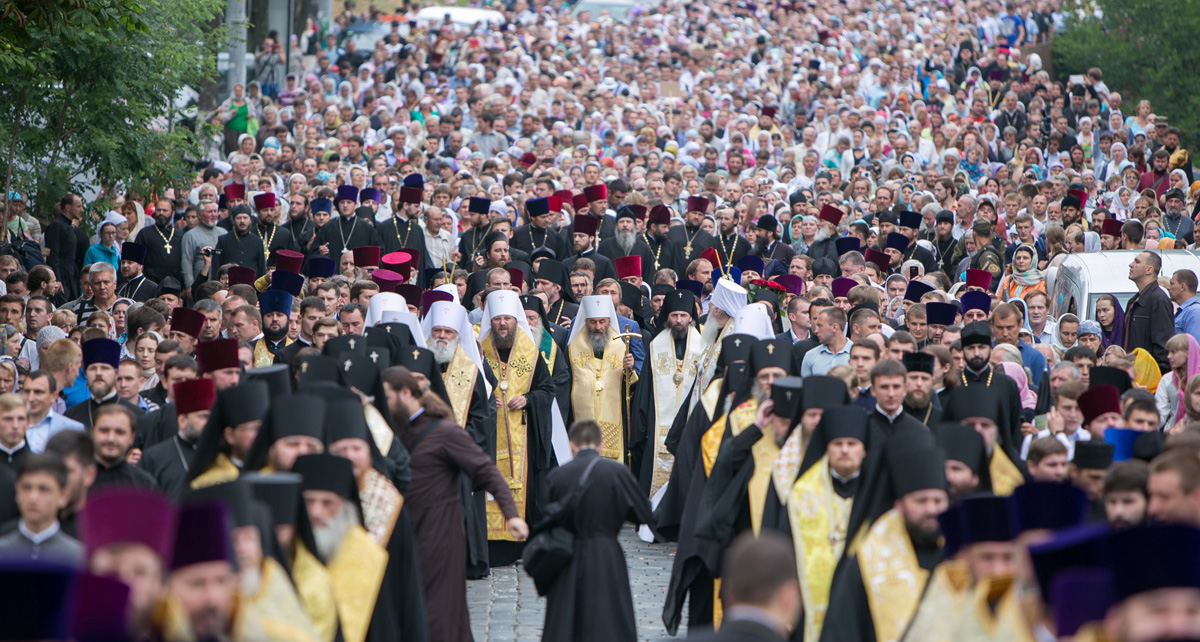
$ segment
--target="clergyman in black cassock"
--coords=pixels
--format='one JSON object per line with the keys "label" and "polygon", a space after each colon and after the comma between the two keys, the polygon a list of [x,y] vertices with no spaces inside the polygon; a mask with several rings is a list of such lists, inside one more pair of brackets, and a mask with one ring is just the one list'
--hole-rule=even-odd
{"label": "clergyman in black cassock", "polygon": [[153,476],[158,486],[171,498],[180,499],[188,488],[188,481],[197,446],[208,419],[208,412],[213,404],[216,393],[213,379],[199,378],[175,383],[174,390],[177,412],[177,431],[172,438],[154,445],[145,450],[138,465]]}

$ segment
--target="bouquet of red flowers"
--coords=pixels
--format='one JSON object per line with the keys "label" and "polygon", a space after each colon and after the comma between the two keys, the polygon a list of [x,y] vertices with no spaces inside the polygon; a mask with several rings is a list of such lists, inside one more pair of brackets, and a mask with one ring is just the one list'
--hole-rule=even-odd
{"label": "bouquet of red flowers", "polygon": [[756,300],[756,296],[759,291],[765,290],[775,295],[775,306],[777,311],[781,309],[785,298],[787,294],[787,290],[781,284],[764,279],[751,279],[748,285],[748,302],[752,303]]}

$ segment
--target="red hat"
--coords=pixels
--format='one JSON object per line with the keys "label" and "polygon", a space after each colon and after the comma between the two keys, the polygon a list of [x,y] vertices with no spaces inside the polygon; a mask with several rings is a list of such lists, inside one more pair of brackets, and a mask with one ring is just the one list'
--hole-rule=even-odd
{"label": "red hat", "polygon": [[266,192],[255,195],[253,198],[254,206],[255,210],[269,209],[277,207],[275,194],[270,192]]}
{"label": "red hat", "polygon": [[819,214],[820,219],[831,223],[836,226],[839,225],[844,215],[842,211],[832,205],[828,205],[823,206]]}
{"label": "red hat", "polygon": [[628,204],[627,206],[633,213],[636,220],[646,220],[648,213],[648,209],[645,205],[637,204]]}
{"label": "red hat", "polygon": [[173,504],[167,497],[157,490],[135,488],[131,486],[111,486],[89,494],[87,504],[79,513],[78,530],[79,538],[89,555],[106,546],[127,543],[139,543],[148,547],[166,564],[171,556],[175,540],[177,512]]}
{"label": "red hat", "polygon": [[356,267],[379,267],[380,261],[381,247],[366,245],[353,248],[352,251]]}
{"label": "red hat", "polygon": [[238,284],[253,285],[256,278],[256,273],[254,269],[249,267],[238,265],[230,265],[227,270],[228,282],[231,287]]}
{"label": "red hat", "polygon": [[553,193],[553,196],[558,198],[564,203],[573,203],[574,195],[571,190],[558,190]]}
{"label": "red hat", "polygon": [[777,114],[777,108],[773,106],[764,106],[762,109],[762,115],[770,118],[774,118]]}
{"label": "red hat", "polygon": [[1081,190],[1068,190],[1067,193],[1068,195],[1076,197],[1079,201],[1079,209],[1083,209],[1087,203],[1088,197],[1088,192]]}
{"label": "red hat", "polygon": [[988,271],[980,269],[967,269],[965,280],[967,287],[978,287],[986,290],[990,288],[991,280],[991,275]]}
{"label": "red hat", "polygon": [[281,249],[276,251],[275,260],[275,264],[276,270],[290,272],[299,274],[303,263],[304,258],[304,254],[291,250]]}
{"label": "red hat", "polygon": [[648,224],[669,224],[671,219],[672,211],[665,205],[659,204],[652,209],[649,214],[648,219]]}
{"label": "red hat", "polygon": [[238,357],[238,343],[237,339],[219,339],[198,343],[196,347],[196,357],[203,373],[207,373],[230,368],[240,368]]}
{"label": "red hat", "polygon": [[702,252],[699,258],[708,260],[713,266],[718,268],[722,265],[718,253],[715,248],[709,247]]}
{"label": "red hat", "polygon": [[211,409],[216,395],[215,384],[213,380],[208,378],[199,378],[177,382],[173,385],[175,410],[179,414],[184,414]]}
{"label": "red hat", "polygon": [[1119,220],[1110,218],[1107,218],[1102,221],[1101,235],[1108,235],[1120,239],[1123,222]]}
{"label": "red hat", "polygon": [[619,280],[642,275],[641,260],[641,255],[629,255],[614,259],[613,263],[617,273]]}
{"label": "red hat", "polygon": [[382,256],[380,260],[380,264],[394,270],[405,265],[410,265],[413,261],[413,256],[407,252],[395,251]]}
{"label": "red hat", "polygon": [[1114,413],[1121,414],[1120,392],[1115,386],[1104,384],[1091,387],[1078,398],[1078,405],[1083,415],[1083,423],[1084,429],[1095,419],[1107,413]]}
{"label": "red hat", "polygon": [[700,196],[689,196],[687,200],[687,211],[697,211],[703,213],[707,213],[709,205],[708,199]]}
{"label": "red hat", "polygon": [[519,285],[525,283],[525,278],[524,271],[519,268],[511,267],[505,269],[509,272],[511,284],[515,287],[519,287]]}
{"label": "red hat", "polygon": [[588,205],[588,199],[583,193],[572,195],[571,200],[573,207],[576,211],[587,209]]}
{"label": "red hat", "polygon": [[174,309],[171,314],[170,321],[170,330],[181,332],[198,339],[204,323],[206,319],[205,315],[197,310],[181,306]]}
{"label": "red hat", "polygon": [[835,299],[846,297],[851,289],[859,284],[858,282],[852,279],[842,277],[838,277],[831,282],[831,292]]}
{"label": "red hat", "polygon": [[603,184],[597,184],[585,187],[583,193],[588,203],[607,200],[607,187]]}
{"label": "red hat", "polygon": [[392,270],[384,268],[381,268],[374,271],[371,276],[371,280],[380,286],[380,292],[396,292],[396,287],[405,282],[406,278],[402,274]]}
{"label": "red hat", "polygon": [[227,200],[245,200],[246,189],[244,184],[236,183],[232,183],[223,187],[223,191]]}
{"label": "red hat", "polygon": [[519,163],[521,167],[526,168],[530,167],[537,162],[537,157],[531,152],[525,152],[520,158]]}
{"label": "red hat", "polygon": [[418,187],[402,186],[400,189],[398,197],[401,204],[419,204],[421,201],[424,189]]}
{"label": "red hat", "polygon": [[563,200],[553,195],[546,198],[549,208],[550,212],[560,213],[562,212]]}
{"label": "red hat", "polygon": [[409,264],[409,269],[415,269],[421,264],[421,251],[411,248],[406,247],[404,248],[400,248],[399,252],[405,253],[411,256],[412,258]]}
{"label": "red hat", "polygon": [[866,248],[864,253],[866,262],[873,263],[878,266],[880,270],[886,271],[890,266],[891,258],[888,254],[871,248]]}
{"label": "red hat", "polygon": [[595,236],[601,221],[601,219],[590,215],[583,214],[575,216],[572,233],[583,234],[590,236]]}

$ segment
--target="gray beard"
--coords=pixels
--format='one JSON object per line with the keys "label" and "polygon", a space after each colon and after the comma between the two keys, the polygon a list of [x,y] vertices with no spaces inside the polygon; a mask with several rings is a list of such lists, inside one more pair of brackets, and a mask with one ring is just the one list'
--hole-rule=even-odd
{"label": "gray beard", "polygon": [[591,348],[596,352],[603,352],[607,346],[609,341],[607,333],[591,333],[588,338]]}
{"label": "gray beard", "polygon": [[344,537],[351,527],[356,524],[358,520],[356,507],[347,499],[333,520],[331,524],[319,527],[314,525],[312,529],[318,556],[328,563],[337,552]]}
{"label": "gray beard", "polygon": [[534,343],[535,346],[541,346],[545,330],[540,323],[535,327],[531,326],[531,330]]}
{"label": "gray beard", "polygon": [[446,342],[446,346],[440,346],[440,341],[434,341],[429,344],[429,348],[433,355],[436,363],[440,365],[448,364],[452,359],[458,347],[458,341],[456,339]]}
{"label": "gray beard", "polygon": [[813,241],[814,243],[824,241],[830,238],[833,234],[828,229],[824,227],[820,227],[816,233]]}
{"label": "gray beard", "polygon": [[627,254],[631,252],[637,236],[632,232],[628,233],[617,233],[615,237],[618,245],[622,252]]}
{"label": "gray beard", "polygon": [[752,386],[751,392],[753,399],[760,404],[770,397],[769,395],[761,390],[755,382]]}

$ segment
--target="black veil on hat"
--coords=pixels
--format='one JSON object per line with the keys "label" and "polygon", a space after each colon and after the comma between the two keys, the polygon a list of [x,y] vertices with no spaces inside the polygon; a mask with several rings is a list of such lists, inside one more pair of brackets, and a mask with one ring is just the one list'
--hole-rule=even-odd
{"label": "black veil on hat", "polygon": [[218,392],[216,400],[198,441],[195,454],[189,468],[188,481],[194,480],[205,472],[225,449],[224,431],[226,427],[234,427],[247,422],[263,420],[267,413],[269,392],[267,383],[260,381],[244,381],[238,385]]}
{"label": "black veil on hat", "polygon": [[325,428],[324,424],[326,403],[322,398],[310,395],[295,394],[277,397],[271,400],[270,409],[248,454],[242,470],[249,471],[260,470],[268,464],[268,451],[275,441],[284,437],[301,435],[312,437],[324,442]]}

